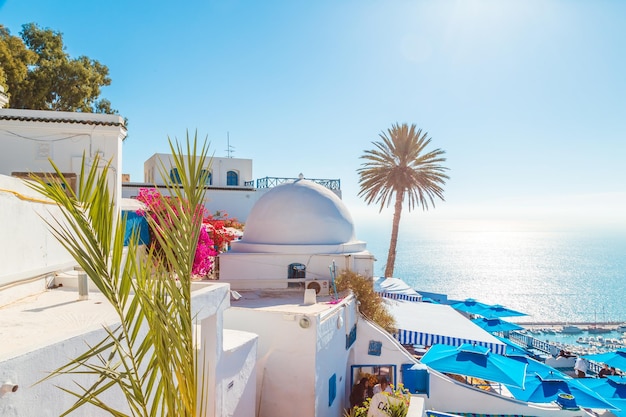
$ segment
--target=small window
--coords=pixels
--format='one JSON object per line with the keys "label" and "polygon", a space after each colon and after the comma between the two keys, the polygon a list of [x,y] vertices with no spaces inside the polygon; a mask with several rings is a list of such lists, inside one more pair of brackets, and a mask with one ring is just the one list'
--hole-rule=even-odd
{"label": "small window", "polygon": [[201,174],[202,174],[203,177],[206,176],[205,179],[205,185],[212,185],[212,172],[207,170],[205,170],[203,169]]}
{"label": "small window", "polygon": [[239,177],[237,172],[233,171],[228,171],[227,174],[227,185],[230,186],[238,186],[239,184]]}
{"label": "small window", "polygon": [[330,377],[329,382],[329,403],[328,401],[329,408],[333,404],[335,397],[336,399],[337,387],[336,378],[336,374],[334,374]]}
{"label": "small window", "polygon": [[[299,263],[293,263],[288,266],[288,279],[302,279],[306,278],[306,265]],[[304,283],[296,282],[294,283],[288,283],[288,288],[295,288],[304,287]]]}
{"label": "small window", "polygon": [[181,180],[180,175],[177,168],[174,168],[170,170],[170,179],[172,182],[173,183],[177,184],[181,184]]}
{"label": "small window", "polygon": [[306,278],[306,267],[304,264],[298,263],[293,263],[289,265],[288,270],[288,278],[291,279],[302,279]]}
{"label": "small window", "polygon": [[67,183],[67,185],[61,181],[61,177],[57,173],[49,172],[38,172],[34,173],[28,172],[12,172],[11,176],[18,178],[26,179],[30,179],[32,175],[46,180],[46,184],[51,185],[52,183],[56,183],[60,184],[63,189],[68,196],[73,197],[76,192],[77,176],[75,173],[63,173],[61,174]]}

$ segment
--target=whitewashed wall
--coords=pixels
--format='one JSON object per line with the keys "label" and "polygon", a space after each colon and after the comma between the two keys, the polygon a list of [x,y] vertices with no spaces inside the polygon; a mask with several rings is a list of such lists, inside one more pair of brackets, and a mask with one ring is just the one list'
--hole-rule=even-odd
{"label": "whitewashed wall", "polygon": [[[347,401],[345,382],[349,375],[350,368],[346,366],[352,347],[346,348],[346,334],[355,322],[356,310],[356,300],[350,295],[341,304],[331,307],[323,313],[306,315],[310,321],[310,327],[306,328],[301,327],[300,320],[305,314],[232,307],[225,311],[225,327],[253,331],[259,335],[257,368],[258,372],[257,385],[258,411],[257,417],[281,416],[330,417],[341,415]],[[329,405],[329,380],[335,374],[336,388],[336,397]]]}
{"label": "whitewashed wall", "polygon": [[[49,228],[45,221],[52,221],[54,215],[60,219],[60,208],[48,201],[44,200],[42,196],[31,189],[20,179],[0,175],[0,237],[0,266],[0,289],[4,286],[70,268],[75,265],[75,261],[50,232]],[[36,284],[36,289],[42,292],[45,288],[45,282],[41,281]],[[3,304],[3,291],[0,291],[0,305]]]}
{"label": "whitewashed wall", "polygon": [[[206,354],[205,361],[218,369],[209,380],[210,406],[205,416],[226,416],[243,417],[253,415],[250,411],[254,407],[256,392],[256,335],[242,332],[223,332],[222,312],[228,308],[230,294],[228,284],[195,285],[192,294],[192,312],[199,320],[214,323],[205,327],[202,337],[204,341],[213,343],[213,348],[205,349],[200,354]],[[71,395],[63,393],[56,385],[73,388],[73,380],[86,385],[94,378],[84,376],[58,377],[41,383],[37,383],[51,371],[63,365],[71,358],[77,356],[85,351],[87,343],[93,345],[104,337],[105,331],[99,328],[48,346],[38,348],[4,360],[0,359],[0,384],[9,381],[19,386],[18,391],[0,397],[0,416],[7,417],[41,416],[46,417],[57,416],[72,405],[75,400]],[[114,389],[104,396],[108,405],[125,409],[124,397]],[[109,415],[91,406],[85,406],[74,412],[72,416],[95,417]],[[217,400],[215,393],[221,394]],[[229,388],[231,381],[235,383]],[[6,338],[3,342],[10,343]],[[86,310],[85,314],[91,314]]]}
{"label": "whitewashed wall", "polygon": [[[415,363],[415,359],[388,333],[366,320],[362,318],[358,321],[357,328],[357,338],[354,348],[354,354],[352,357],[350,365],[395,365],[397,381],[390,381],[390,383],[395,383],[402,382],[400,375],[401,364],[406,364]],[[370,341],[382,342],[381,354],[378,356],[368,354]]]}
{"label": "whitewashed wall", "polygon": [[123,118],[117,115],[47,111],[4,109],[0,109],[0,145],[2,149],[0,153],[0,174],[10,175],[14,172],[53,172],[49,159],[53,160],[62,172],[80,174],[83,154],[89,164],[97,154],[105,161],[111,161],[109,179],[110,189],[114,191],[114,196],[121,196],[122,142],[126,135],[126,130],[123,126]]}
{"label": "whitewashed wall", "polygon": [[[115,198],[121,197],[121,176],[122,142],[126,134],[122,117],[114,115],[7,109],[0,109],[0,174],[7,176],[17,173],[54,173],[50,160],[54,162],[62,173],[76,174],[78,182],[84,154],[89,165],[98,154],[104,161],[111,161],[108,182]],[[0,228],[2,239],[0,243],[0,287],[26,280],[70,267],[75,263],[49,232],[40,215],[49,220],[58,210],[52,205],[36,201],[40,196],[21,184],[20,180],[4,177],[0,177]],[[33,286],[24,286],[20,289],[29,292],[45,289],[46,282],[38,282]],[[0,293],[0,304],[5,296]]]}
{"label": "whitewashed wall", "polygon": [[316,376],[315,371],[317,336],[317,322],[315,316],[310,316],[311,324],[309,328],[300,328],[299,321],[303,314],[293,314],[275,311],[232,307],[224,312],[224,327],[252,332],[259,335],[257,359],[257,395],[258,417],[294,416],[311,417],[315,416],[316,392]]}
{"label": "whitewashed wall", "polygon": [[[347,311],[356,311],[356,300],[350,296],[338,309],[329,310],[330,314],[324,314],[319,323],[318,331],[317,352],[315,367],[317,378],[315,394],[316,394],[316,417],[329,417],[341,415],[343,410],[349,402],[348,400],[350,391],[346,391],[346,381],[350,379],[350,369],[347,365],[353,345],[346,348],[346,335],[350,330],[352,322],[345,317],[354,315]],[[335,374],[335,384],[336,396],[330,404],[329,392],[330,378]]]}
{"label": "whitewashed wall", "polygon": [[[228,214],[228,218],[236,218],[241,222],[245,222],[258,196],[255,190],[248,188],[231,187],[223,188],[207,187],[204,205],[207,210],[211,214],[215,214],[217,211]],[[122,186],[122,196],[125,198],[133,198],[139,195],[140,188],[154,188],[154,185],[146,183],[124,183]],[[167,190],[163,187],[158,187],[159,192],[167,194]]]}
{"label": "whitewashed wall", "polygon": [[[0,383],[8,380],[19,386],[19,391],[0,397],[0,416],[7,417],[25,417],[29,416],[48,417],[56,417],[69,408],[75,402],[75,398],[68,394],[64,394],[56,385],[75,389],[74,381],[86,385],[94,379],[84,376],[62,376],[38,384],[49,372],[67,363],[69,358],[76,357],[85,351],[86,343],[94,345],[102,339],[105,334],[104,330],[96,330],[35,351],[27,352],[20,356],[0,362]],[[100,411],[92,406],[85,406],[71,415],[78,417],[92,417],[109,416],[110,414]],[[110,406],[121,407],[126,406],[121,395],[113,390],[103,397]]]}
{"label": "whitewashed wall", "polygon": [[247,253],[227,252],[219,255],[219,279],[231,283],[233,289],[268,288],[287,288],[287,281],[275,281],[288,279],[288,266],[293,263],[299,263],[306,266],[306,279],[331,279],[331,273],[329,267],[335,262],[337,275],[344,269],[350,269],[365,276],[371,276],[373,268],[373,256],[334,253],[328,254],[313,254],[318,252],[315,247],[308,247],[309,253]]}
{"label": "whitewashed wall", "polygon": [[257,375],[256,364],[258,336],[253,333],[224,329],[224,347],[216,370],[218,383],[215,390],[215,395],[218,402],[217,410],[222,412],[215,413],[216,417],[247,417],[254,416],[256,411],[256,387]]}
{"label": "whitewashed wall", "polygon": [[227,284],[199,282],[194,282],[192,286],[194,292],[192,306],[192,314],[200,325],[199,349],[205,376],[206,382],[204,397],[207,402],[205,417],[246,417],[254,414],[249,413],[254,409],[256,401],[256,376],[257,334],[250,332],[227,330],[224,325],[224,312],[228,310],[230,305],[230,288]]}
{"label": "whitewashed wall", "polygon": [[[227,187],[227,172],[232,171],[237,172],[239,179],[238,187],[244,187],[245,182],[253,181],[252,170],[252,159],[208,157],[204,168],[209,170],[212,174],[212,185],[219,187]],[[161,175],[161,167],[165,167],[169,175],[169,170],[175,166],[173,158],[170,154],[157,153],[144,162],[144,182],[150,184],[163,185],[165,182]]]}

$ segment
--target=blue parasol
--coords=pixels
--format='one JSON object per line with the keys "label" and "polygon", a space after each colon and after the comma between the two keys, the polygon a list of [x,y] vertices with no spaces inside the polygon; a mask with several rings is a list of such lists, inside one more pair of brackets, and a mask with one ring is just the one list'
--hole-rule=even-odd
{"label": "blue parasol", "polygon": [[450,304],[451,307],[455,309],[466,313],[475,314],[480,314],[478,313],[489,307],[490,305],[479,302],[472,298],[468,298],[464,300],[456,302]]}
{"label": "blue parasol", "polygon": [[616,368],[621,370],[626,371],[626,348],[621,348],[616,350],[602,353],[585,355],[581,357],[589,360],[600,363],[605,363]]}
{"label": "blue parasol", "polygon": [[617,407],[575,379],[556,371],[551,375],[546,375],[542,376],[536,373],[533,375],[528,375],[525,381],[525,389],[520,389],[514,386],[507,386],[512,395],[517,399],[528,402],[541,403],[550,403],[568,395],[573,396],[569,400],[572,406],[599,409],[606,409],[615,410]]}
{"label": "blue parasol", "polygon": [[578,381],[600,395],[604,398],[612,402],[614,398],[621,399],[626,399],[626,377],[610,375],[604,378],[583,378]]}
{"label": "blue parasol", "polygon": [[498,304],[493,304],[495,305],[490,305],[475,314],[482,316],[486,318],[493,318],[512,317],[523,316],[527,315],[527,314],[514,310],[510,309]]}
{"label": "blue parasol", "polygon": [[545,379],[552,379],[557,377],[567,379],[571,379],[571,377],[544,363],[531,358],[525,355],[513,354],[508,357],[523,363],[527,365],[526,373],[527,377],[537,375]]}
{"label": "blue parasol", "polygon": [[513,323],[502,320],[498,318],[486,318],[482,317],[482,318],[473,319],[472,322],[488,332],[499,332],[506,331],[519,330],[523,329],[523,327]]}
{"label": "blue parasol", "polygon": [[439,344],[431,346],[421,359],[421,362],[438,371],[460,375],[473,377],[523,388],[527,365],[501,355],[491,353],[490,349],[485,347],[471,344],[464,344],[458,347]]}

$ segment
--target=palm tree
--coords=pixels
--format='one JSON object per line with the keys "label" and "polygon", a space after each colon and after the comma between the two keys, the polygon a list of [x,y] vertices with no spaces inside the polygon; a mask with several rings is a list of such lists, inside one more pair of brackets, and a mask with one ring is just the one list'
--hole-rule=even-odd
{"label": "palm tree", "polygon": [[365,151],[361,158],[366,160],[358,170],[360,190],[358,195],[364,198],[367,204],[374,202],[380,205],[379,213],[386,206],[390,205],[395,195],[394,213],[390,243],[384,277],[393,277],[399,226],[404,200],[408,197],[408,211],[419,205],[426,211],[430,205],[435,206],[435,196],[444,201],[442,186],[449,177],[444,172],[449,169],[440,164],[446,160],[443,156],[445,151],[438,149],[427,152],[426,148],[432,139],[413,124],[409,126],[405,123],[401,125],[397,123],[385,132],[381,132],[379,141],[372,142],[376,149]]}

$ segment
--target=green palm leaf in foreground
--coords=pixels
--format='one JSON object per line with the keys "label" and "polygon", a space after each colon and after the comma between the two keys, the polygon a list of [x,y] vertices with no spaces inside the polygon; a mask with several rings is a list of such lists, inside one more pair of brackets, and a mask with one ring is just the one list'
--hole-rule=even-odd
{"label": "green palm leaf in foreground", "polygon": [[[88,169],[84,158],[77,194],[66,195],[62,182],[68,190],[70,186],[55,165],[54,170],[61,178],[61,183],[35,178],[32,187],[61,206],[64,218],[48,224],[54,234],[111,304],[119,318],[120,323],[112,327],[105,327],[106,335],[99,343],[88,347],[86,352],[53,372],[45,380],[61,374],[89,374],[94,377],[90,386],[77,384],[74,388],[61,387],[63,391],[75,396],[77,400],[64,416],[86,404],[91,404],[116,416],[195,416],[204,414],[204,398],[198,398],[198,392],[205,393],[204,378],[198,375],[198,369],[202,369],[194,343],[194,325],[191,313],[191,274],[202,218],[204,188],[195,185],[205,183],[208,144],[197,149],[197,135],[192,139],[187,136],[185,153],[180,144],[169,143],[181,181],[180,185],[169,182],[169,168],[161,164],[160,169],[170,195],[176,197],[161,205],[167,209],[148,218],[161,248],[158,254],[151,249],[144,257],[127,256],[124,247],[125,219],[118,212],[109,189],[109,164],[96,158]],[[127,410],[114,409],[102,399],[102,394],[113,387],[126,398]],[[133,236],[128,247],[128,254],[136,254],[138,236]]]}

